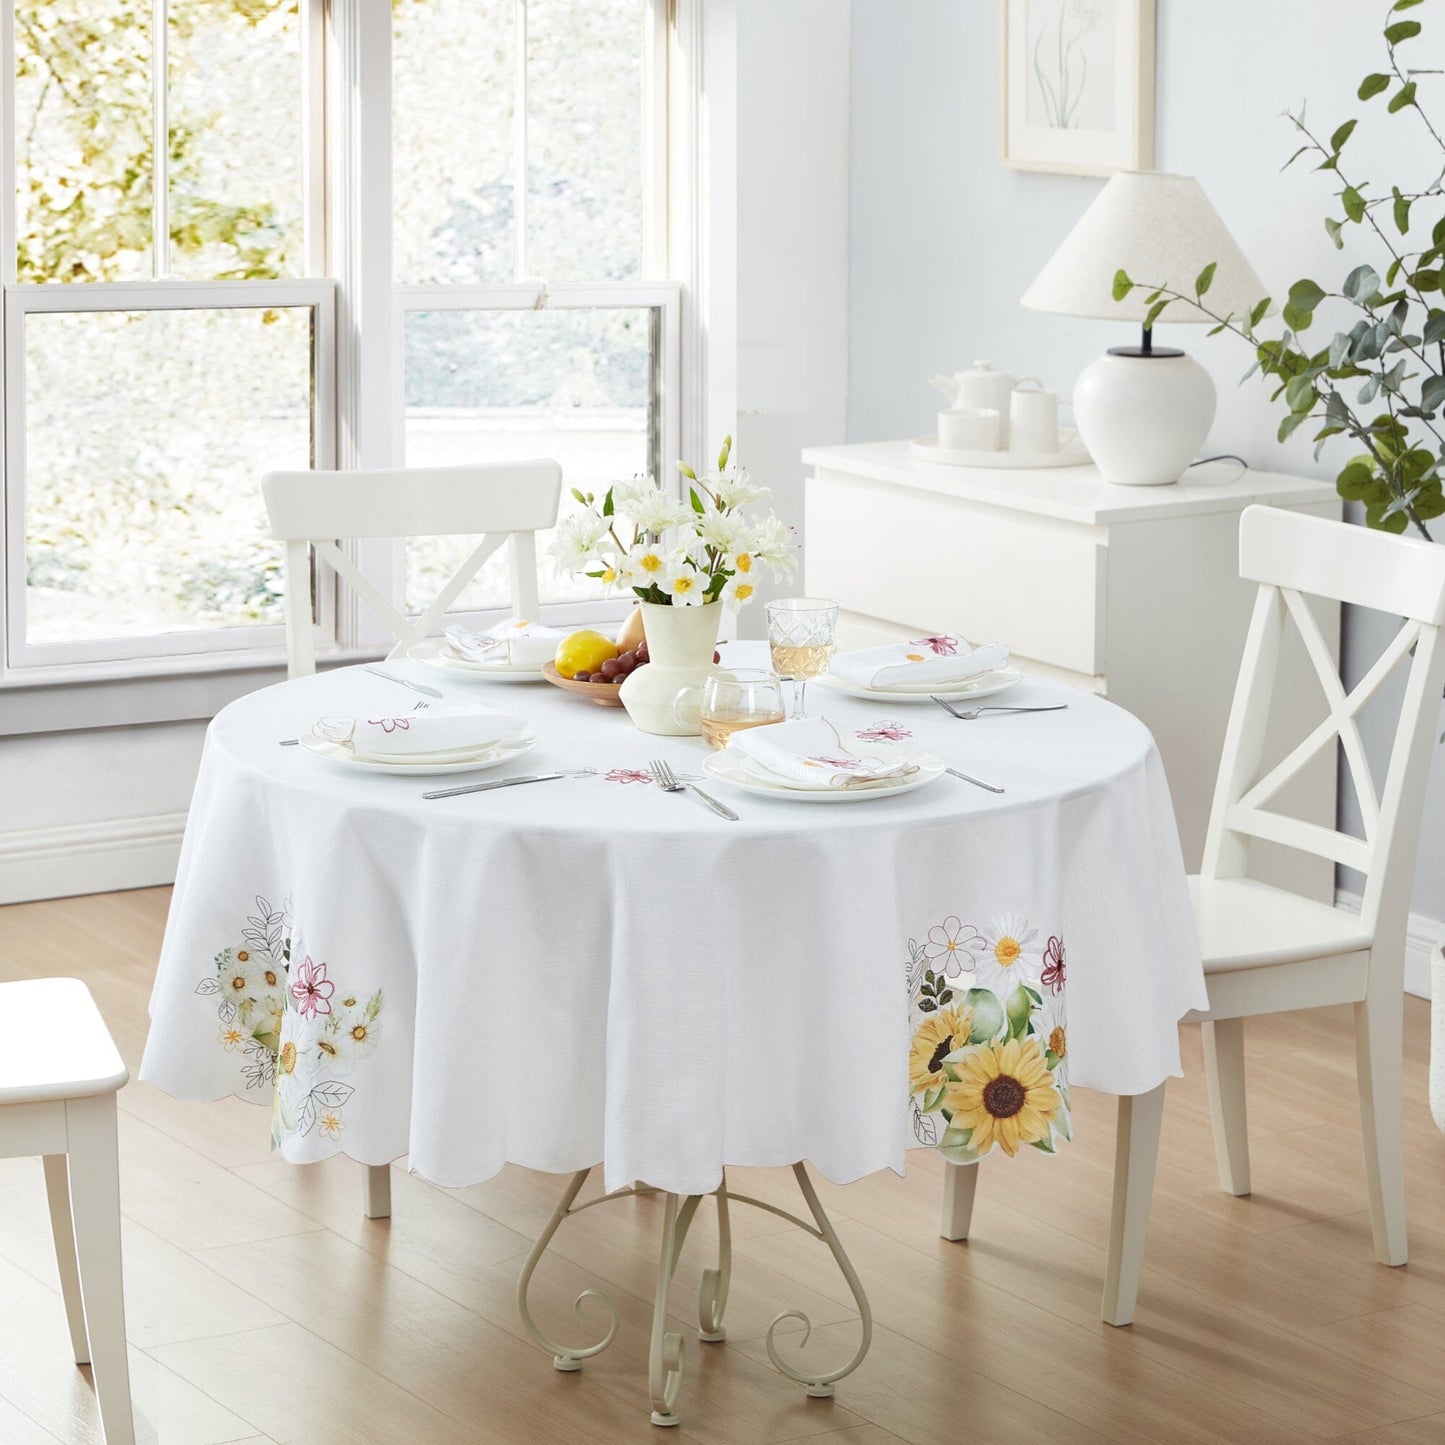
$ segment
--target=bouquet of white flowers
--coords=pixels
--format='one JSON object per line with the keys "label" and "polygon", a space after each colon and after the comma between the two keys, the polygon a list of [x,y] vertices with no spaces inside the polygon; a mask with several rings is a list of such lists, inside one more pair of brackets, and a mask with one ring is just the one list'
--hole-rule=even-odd
{"label": "bouquet of white flowers", "polygon": [[573,495],[585,508],[559,521],[550,553],[561,570],[591,577],[618,591],[631,591],[647,603],[677,606],[722,602],[738,608],[755,596],[760,564],[778,578],[790,575],[794,567],[792,530],[772,512],[745,511],[769,496],[769,489],[751,483],[745,468],[728,469],[732,442],[730,435],[722,446],[715,473],[701,476],[687,463],[678,463],[688,491],[686,502],[660,490],[650,476],[613,483],[601,499],[573,488]]}

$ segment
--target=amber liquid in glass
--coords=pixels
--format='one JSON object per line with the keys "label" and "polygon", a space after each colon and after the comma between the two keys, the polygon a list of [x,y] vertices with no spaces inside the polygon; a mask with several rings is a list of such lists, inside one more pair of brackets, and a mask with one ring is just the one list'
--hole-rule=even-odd
{"label": "amber liquid in glass", "polygon": [[726,711],[714,714],[703,714],[700,719],[701,735],[709,747],[716,750],[726,747],[730,736],[737,731],[781,722],[785,719],[782,712],[765,713],[737,711]]}
{"label": "amber liquid in glass", "polygon": [[805,679],[820,676],[828,670],[830,658],[834,649],[831,643],[794,646],[778,643],[771,643],[771,655],[774,671],[781,677],[801,678]]}

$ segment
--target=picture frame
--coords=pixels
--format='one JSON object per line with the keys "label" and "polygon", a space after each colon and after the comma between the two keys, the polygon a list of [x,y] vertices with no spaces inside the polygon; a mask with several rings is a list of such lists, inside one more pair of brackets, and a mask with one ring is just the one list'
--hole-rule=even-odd
{"label": "picture frame", "polygon": [[1105,177],[1120,169],[1151,169],[1154,164],[1155,95],[1155,0],[1000,0],[1000,162],[1012,169]]}

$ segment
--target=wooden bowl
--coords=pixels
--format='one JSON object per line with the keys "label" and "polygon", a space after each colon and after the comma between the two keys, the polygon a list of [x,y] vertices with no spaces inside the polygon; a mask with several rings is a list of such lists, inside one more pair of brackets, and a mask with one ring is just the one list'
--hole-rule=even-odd
{"label": "wooden bowl", "polygon": [[582,696],[598,705],[606,707],[623,707],[620,695],[620,681],[615,684],[603,682],[583,682],[565,678],[560,675],[554,662],[547,662],[541,670],[542,676],[551,684]]}

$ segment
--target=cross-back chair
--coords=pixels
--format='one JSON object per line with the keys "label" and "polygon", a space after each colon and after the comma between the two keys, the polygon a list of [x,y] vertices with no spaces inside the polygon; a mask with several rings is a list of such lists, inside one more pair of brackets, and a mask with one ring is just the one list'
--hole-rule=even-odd
{"label": "cross-back chair", "polygon": [[[289,676],[314,673],[309,548],[330,565],[392,631],[397,641],[388,656],[404,655],[409,648],[433,633],[481,566],[505,544],[510,548],[511,601],[516,617],[535,618],[539,609],[535,533],[556,524],[562,468],[552,459],[493,464],[380,470],[273,472],[263,478],[262,489],[273,536],[285,541],[285,613]],[[423,613],[412,619],[397,609],[339,544],[347,540],[469,535],[482,534],[480,541]]]}
{"label": "cross-back chair", "polygon": [[[285,617],[289,677],[315,673],[311,586],[311,548],[345,580],[391,630],[396,640],[387,658],[401,655],[440,627],[448,611],[483,564],[505,544],[509,549],[513,615],[534,620],[539,610],[535,533],[555,525],[560,500],[561,468],[556,461],[543,459],[493,464],[378,470],[272,472],[263,478],[262,489],[273,536],[285,541]],[[340,545],[343,541],[482,534],[479,542],[422,614],[413,619],[397,609]],[[388,1217],[391,1211],[389,1165],[366,1167],[364,1205],[367,1218]]]}
{"label": "cross-back chair", "polygon": [[[1209,1011],[1190,1015],[1203,1023],[1206,1072],[1221,1185],[1234,1196],[1251,1192],[1244,1080],[1244,1019],[1250,1015],[1344,1003],[1354,1005],[1357,1075],[1375,1253],[1382,1263],[1401,1266],[1407,1259],[1402,1132],[1402,1064],[1404,951],[1413,868],[1445,674],[1445,547],[1282,510],[1253,505],[1241,515],[1240,575],[1260,583],[1222,753],[1200,876],[1191,880],[1210,1002]],[[1277,765],[1264,769],[1265,734],[1281,643],[1289,626],[1297,630],[1322,689],[1327,717]],[[1247,877],[1254,842],[1282,845],[1357,870],[1365,879],[1360,912],[1319,903]],[[1337,738],[1359,803],[1363,838],[1271,810],[1292,779]],[[1379,658],[1348,693],[1307,601],[1311,595],[1398,615],[1403,623]],[[1360,711],[1402,667],[1406,669],[1402,704],[1382,785],[1377,789],[1358,723]]]}

